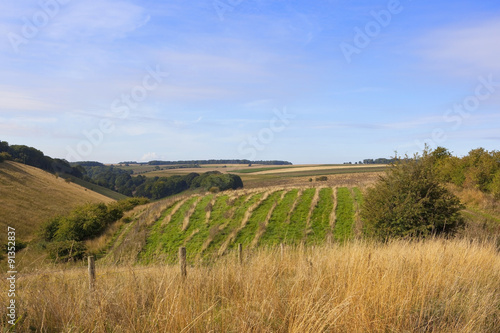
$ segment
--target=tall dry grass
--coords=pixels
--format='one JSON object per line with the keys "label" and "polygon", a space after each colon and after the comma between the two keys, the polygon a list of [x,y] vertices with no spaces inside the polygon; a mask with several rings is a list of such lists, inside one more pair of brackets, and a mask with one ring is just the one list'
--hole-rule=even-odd
{"label": "tall dry grass", "polygon": [[[17,290],[18,315],[22,315],[16,332],[36,331],[41,332],[500,332],[500,258],[494,243],[476,243],[465,240],[436,240],[417,242],[395,241],[388,244],[367,243],[361,241],[312,249],[286,248],[283,257],[277,249],[261,250],[248,254],[243,266],[239,264],[234,254],[227,255],[210,266],[189,267],[187,281],[181,281],[179,268],[175,266],[130,267],[97,267],[97,285],[94,293],[89,292],[85,268],[68,271],[19,276]],[[7,328],[5,310],[3,306],[0,322]],[[1,304],[7,304],[6,292],[0,294]],[[7,290],[6,279],[1,279],[2,290]]]}

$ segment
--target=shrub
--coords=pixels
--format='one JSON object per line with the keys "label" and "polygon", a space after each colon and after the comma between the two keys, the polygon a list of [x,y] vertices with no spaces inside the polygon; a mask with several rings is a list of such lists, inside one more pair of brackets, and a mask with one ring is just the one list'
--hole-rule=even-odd
{"label": "shrub", "polygon": [[133,198],[129,198],[125,199],[109,204],[108,209],[118,209],[124,212],[132,210],[133,208],[137,206],[146,204],[150,202],[148,198],[142,197],[131,197]]}
{"label": "shrub", "polygon": [[210,174],[202,179],[200,183],[201,187],[209,190],[213,187],[219,188],[219,190],[223,191],[231,189],[236,189],[244,187],[242,181],[239,176],[231,174]]}
{"label": "shrub", "polygon": [[327,181],[328,179],[328,177],[326,176],[319,176],[321,177],[317,177],[316,180],[317,181]]}
{"label": "shrub", "polygon": [[56,233],[64,218],[61,216],[57,216],[47,220],[41,225],[39,233],[40,237],[45,241],[49,242],[53,240],[55,237]]}
{"label": "shrub", "polygon": [[464,208],[457,197],[442,186],[433,170],[433,161],[428,151],[424,150],[423,156],[416,155],[412,158],[398,159],[374,187],[368,189],[362,213],[365,224],[365,231],[370,235],[384,239],[391,237],[423,237],[432,234],[452,233],[464,223],[460,210]]}
{"label": "shrub", "polygon": [[500,199],[500,170],[498,171],[497,171],[494,177],[490,186],[491,193],[492,193],[495,199]]}
{"label": "shrub", "polygon": [[49,254],[49,258],[56,260],[62,261],[81,260],[84,256],[86,252],[86,247],[82,242],[74,241],[66,240],[68,241],[60,241],[47,244],[47,250]]}
{"label": "shrub", "polygon": [[220,191],[219,187],[213,186],[214,187],[210,187],[209,190],[210,193],[218,193]]}

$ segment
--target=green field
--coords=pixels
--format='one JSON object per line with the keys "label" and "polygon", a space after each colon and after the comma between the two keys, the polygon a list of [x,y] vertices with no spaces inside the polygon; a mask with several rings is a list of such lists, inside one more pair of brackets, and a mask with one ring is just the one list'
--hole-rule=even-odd
{"label": "green field", "polygon": [[334,238],[338,241],[343,241],[352,238],[353,234],[353,227],[355,210],[354,209],[354,200],[349,189],[344,187],[337,189],[337,202],[336,217],[337,217],[334,230]]}
{"label": "green field", "polygon": [[[147,223],[148,227],[146,240],[139,253],[139,260],[144,263],[159,262],[176,262],[178,247],[185,246],[188,252],[188,261],[193,262],[212,260],[241,244],[244,249],[275,246],[281,243],[291,246],[306,245],[319,245],[328,241],[343,241],[354,237],[352,233],[355,210],[355,199],[352,193],[356,193],[356,200],[362,200],[362,192],[358,189],[322,187],[312,188],[264,189],[249,193],[244,190],[215,194],[180,197],[157,215],[156,220]],[[332,209],[337,206],[335,214]],[[131,227],[138,229],[139,225]],[[337,220],[332,220],[335,215]],[[140,222],[132,221],[132,224]]]}

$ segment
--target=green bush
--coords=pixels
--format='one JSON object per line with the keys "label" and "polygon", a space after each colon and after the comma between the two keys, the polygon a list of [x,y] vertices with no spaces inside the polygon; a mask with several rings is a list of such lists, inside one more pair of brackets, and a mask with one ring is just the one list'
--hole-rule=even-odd
{"label": "green bush", "polygon": [[500,172],[500,151],[488,151],[483,148],[472,149],[467,155],[461,158],[453,156],[444,148],[439,147],[430,154],[434,166],[433,168],[439,179],[445,182],[450,182],[462,187],[469,188],[476,188],[487,193],[491,193],[497,197],[495,190],[497,180],[495,178],[497,173]]}
{"label": "green bush", "polygon": [[220,192],[220,191],[219,187],[213,186],[214,187],[210,187],[208,191],[211,193],[216,193]]}
{"label": "green bush", "polygon": [[384,239],[391,237],[422,237],[432,234],[452,233],[464,223],[460,210],[464,208],[459,199],[446,189],[441,183],[433,170],[434,160],[426,149],[421,157],[417,155],[412,158],[399,159],[373,187],[368,189],[362,213],[362,217],[365,222],[365,231],[370,235]]}
{"label": "green bush", "polygon": [[54,260],[62,261],[81,260],[85,255],[86,251],[86,247],[82,242],[74,241],[66,240],[68,241],[60,241],[49,243],[46,248],[48,252],[50,258]]}
{"label": "green bush", "polygon": [[39,231],[39,235],[42,240],[49,242],[53,241],[55,237],[56,233],[63,221],[64,217],[60,216],[56,216],[45,221],[41,226]]}
{"label": "green bush", "polygon": [[89,203],[78,207],[65,216],[57,216],[48,220],[42,224],[39,234],[40,238],[46,242],[59,241],[81,241],[99,236],[103,232],[107,226],[123,217],[123,213],[132,209],[138,205],[144,204],[150,201],[146,198],[130,198],[111,203],[107,206],[103,203],[95,204]]}
{"label": "green bush", "polygon": [[132,197],[115,202],[111,203],[108,205],[108,209],[115,209],[119,210],[123,212],[129,211],[136,207],[137,206],[149,203],[150,202],[148,198],[142,197]]}
{"label": "green bush", "polygon": [[213,173],[208,175],[202,179],[199,185],[206,190],[210,190],[210,188],[215,187],[219,188],[219,190],[223,191],[225,190],[242,188],[243,186],[242,180],[239,176],[231,174],[217,174]]}
{"label": "green bush", "polygon": [[490,185],[490,190],[496,200],[500,199],[500,170],[496,172]]}
{"label": "green bush", "polygon": [[98,236],[108,224],[122,217],[123,213],[115,208],[111,208],[108,212],[108,208],[104,203],[96,204],[89,204],[77,207],[68,216],[61,219],[54,238],[56,241],[73,240],[80,241],[92,238]]}

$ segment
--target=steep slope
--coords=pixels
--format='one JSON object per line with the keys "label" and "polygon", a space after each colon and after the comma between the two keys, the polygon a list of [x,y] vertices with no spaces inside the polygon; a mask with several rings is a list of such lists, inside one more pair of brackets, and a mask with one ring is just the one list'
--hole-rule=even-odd
{"label": "steep slope", "polygon": [[38,227],[44,220],[57,214],[67,213],[76,206],[88,202],[109,202],[114,200],[84,188],[40,169],[14,162],[7,161],[0,164],[0,228],[2,236],[0,240],[4,241],[4,236],[8,226],[15,228],[17,238],[25,241],[30,240]]}

